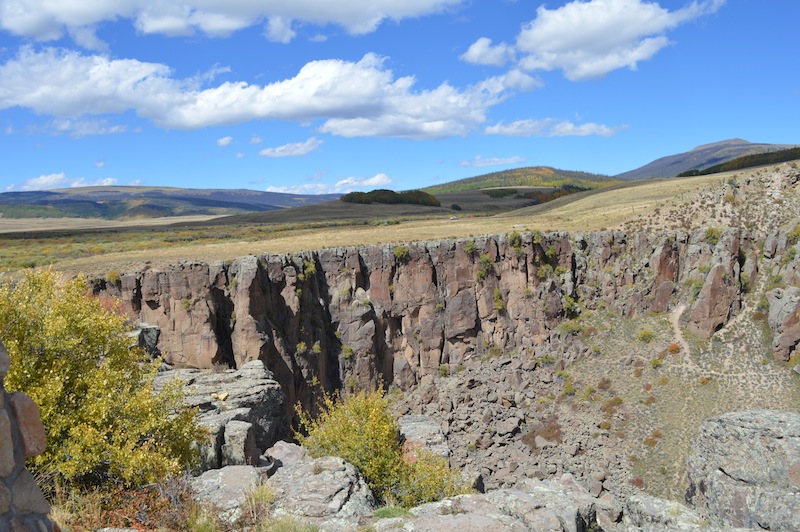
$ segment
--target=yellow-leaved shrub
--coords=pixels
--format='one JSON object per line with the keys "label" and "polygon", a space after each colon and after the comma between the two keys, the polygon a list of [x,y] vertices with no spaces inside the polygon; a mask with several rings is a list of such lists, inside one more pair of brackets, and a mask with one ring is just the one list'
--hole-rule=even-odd
{"label": "yellow-leaved shrub", "polygon": [[390,414],[388,400],[381,389],[374,391],[362,391],[345,395],[340,399],[327,394],[320,403],[320,414],[313,418],[298,405],[296,409],[301,431],[296,434],[299,443],[306,448],[312,457],[331,456],[341,457],[358,468],[378,499],[408,508],[470,491],[458,471],[451,469],[446,459],[421,450],[417,452],[415,460],[404,460],[398,425]]}
{"label": "yellow-leaved shrub", "polygon": [[31,460],[32,467],[74,485],[98,485],[110,481],[130,486],[141,485],[183,471],[197,459],[192,442],[205,436],[195,421],[195,411],[184,406],[181,384],[176,381],[158,393],[154,393],[153,380],[158,366],[149,362],[140,348],[130,348],[129,327],[126,317],[106,300],[92,297],[84,279],[67,279],[49,269],[29,272],[17,282],[0,285],[0,337],[13,361],[5,383],[9,391],[19,390],[27,394],[38,404],[48,440],[47,451]]}

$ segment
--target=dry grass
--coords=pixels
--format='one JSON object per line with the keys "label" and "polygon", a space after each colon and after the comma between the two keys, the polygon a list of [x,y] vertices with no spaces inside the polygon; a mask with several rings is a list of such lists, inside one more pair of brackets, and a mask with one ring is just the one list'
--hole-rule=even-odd
{"label": "dry grass", "polygon": [[41,231],[68,230],[108,228],[151,227],[183,222],[205,222],[221,216],[186,216],[136,219],[119,221],[94,218],[5,218],[0,215],[0,233],[32,232]]}
{"label": "dry grass", "polygon": [[253,254],[297,252],[322,248],[432,240],[447,238],[462,238],[476,235],[508,233],[516,227],[546,231],[551,230],[586,231],[617,228],[626,221],[664,202],[677,200],[680,196],[699,190],[723,179],[723,174],[711,176],[639,182],[621,188],[597,191],[589,195],[576,195],[567,202],[554,204],[552,208],[524,209],[490,217],[465,217],[455,220],[440,216],[434,218],[406,220],[400,224],[384,226],[358,225],[346,227],[301,228],[288,231],[256,241],[228,241],[210,244],[173,246],[165,248],[109,254],[62,261],[56,268],[72,273],[103,274],[109,270],[126,271],[143,268],[147,260],[150,267],[161,268],[182,260],[215,261]]}

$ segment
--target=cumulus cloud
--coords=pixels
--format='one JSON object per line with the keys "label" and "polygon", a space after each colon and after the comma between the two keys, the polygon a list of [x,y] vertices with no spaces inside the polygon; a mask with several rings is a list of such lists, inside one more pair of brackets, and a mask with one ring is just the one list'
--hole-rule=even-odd
{"label": "cumulus cloud", "polygon": [[262,137],[256,135],[252,135],[250,139],[250,143],[253,144],[258,144],[262,142],[263,141]]}
{"label": "cumulus cloud", "polygon": [[25,191],[46,190],[64,188],[69,188],[89,186],[111,186],[116,184],[117,180],[112,178],[106,178],[90,182],[88,182],[83,178],[68,178],[64,172],[44,175],[26,180],[18,185],[9,188]]}
{"label": "cumulus cloud", "polygon": [[515,53],[513,46],[503,43],[493,46],[491,38],[481,37],[476,42],[471,45],[465,53],[460,56],[460,59],[466,62],[480,65],[501,66],[514,59]]}
{"label": "cumulus cloud", "polygon": [[517,164],[525,161],[526,159],[520,156],[515,156],[507,158],[489,158],[485,159],[478,155],[471,160],[463,161],[459,163],[459,166],[466,167],[480,167],[504,165]]}
{"label": "cumulus cloud", "polygon": [[267,192],[275,192],[299,194],[338,194],[350,192],[356,189],[372,189],[380,187],[386,187],[394,181],[386,174],[380,173],[368,178],[362,177],[349,177],[332,184],[320,183],[315,182],[291,186],[271,186],[266,189]]}
{"label": "cumulus cloud", "polygon": [[260,155],[272,158],[291,157],[301,156],[316,150],[324,142],[314,137],[312,137],[304,142],[286,144],[275,148],[267,148],[260,151],[259,154]]}
{"label": "cumulus cloud", "polygon": [[626,126],[611,127],[606,125],[591,122],[577,125],[569,121],[561,121],[551,118],[539,120],[518,120],[508,124],[500,123],[485,128],[485,134],[524,137],[529,137],[588,136],[594,135],[608,137],[626,128]]}
{"label": "cumulus cloud", "polygon": [[106,164],[107,163],[103,160],[97,160],[93,165],[94,168],[99,169],[105,168]]}
{"label": "cumulus cloud", "polygon": [[574,0],[558,8],[549,9],[543,5],[537,8],[536,18],[523,26],[513,46],[505,43],[493,45],[491,39],[482,37],[475,41],[460,58],[466,62],[483,65],[502,66],[518,57],[517,67],[527,71],[549,70],[562,70],[567,78],[574,81],[596,78],[622,68],[636,70],[639,62],[648,60],[671,43],[666,34],[680,25],[703,16],[715,13],[725,4],[725,0],[697,0],[672,12],[655,2],[644,0]]}
{"label": "cumulus cloud", "polygon": [[103,22],[124,19],[130,20],[138,31],[145,34],[156,33],[172,36],[191,35],[199,32],[213,36],[223,36],[267,20],[267,36],[284,42],[294,36],[291,26],[292,20],[323,26],[330,24],[342,26],[351,34],[365,34],[373,31],[386,19],[399,20],[433,14],[458,5],[464,0],[350,0],[346,2],[332,2],[328,0],[297,0],[290,2],[278,0],[187,0],[183,2],[154,2],[150,0],[58,0],[0,0],[0,28],[17,35],[32,37],[42,41],[58,39],[66,33],[71,34],[77,43],[90,49],[98,49],[98,44],[92,28]]}
{"label": "cumulus cloud", "polygon": [[233,139],[231,136],[227,136],[217,139],[216,144],[221,147],[229,146],[232,143]]}
{"label": "cumulus cloud", "polygon": [[431,89],[415,90],[413,76],[397,77],[385,65],[386,59],[370,53],[357,62],[331,59],[312,61],[303,66],[294,77],[262,85],[239,82],[226,82],[204,89],[197,87],[198,79],[182,80],[174,78],[166,65],[129,59],[117,59],[49,48],[39,50],[24,46],[16,56],[0,66],[0,108],[25,107],[37,113],[72,119],[86,115],[118,114],[130,110],[163,128],[188,129],[234,124],[257,119],[297,121],[304,124],[321,119],[320,131],[342,136],[382,136],[424,139],[463,135],[484,122],[488,109],[507,98],[513,91],[529,90],[539,85],[538,80],[518,70],[490,78],[461,90],[446,83]]}
{"label": "cumulus cloud", "polygon": [[582,80],[599,77],[619,68],[636,69],[638,62],[647,60],[671,43],[664,33],[690,20],[715,12],[724,4],[724,0],[712,0],[696,1],[676,11],[669,11],[657,3],[640,0],[593,0],[586,2],[576,0],[556,9],[551,10],[540,5],[535,19],[523,27],[517,38],[516,45],[519,52],[525,55],[520,64],[527,70],[546,70],[561,69],[569,80]]}

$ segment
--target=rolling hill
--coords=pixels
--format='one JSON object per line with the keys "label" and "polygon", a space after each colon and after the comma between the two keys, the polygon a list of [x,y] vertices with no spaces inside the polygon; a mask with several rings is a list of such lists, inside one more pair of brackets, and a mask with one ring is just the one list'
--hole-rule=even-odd
{"label": "rolling hill", "polygon": [[699,170],[744,156],[791,148],[795,145],[755,143],[740,139],[730,139],[723,141],[699,146],[687,152],[662,157],[643,166],[614,176],[616,179],[627,180],[673,177],[681,173],[692,170]]}
{"label": "rolling hill", "polygon": [[560,187],[566,185],[577,186],[583,188],[594,188],[614,184],[615,180],[607,176],[576,171],[568,171],[542,166],[537,167],[525,167],[501,171],[458,180],[425,188],[423,191],[436,195],[443,193],[457,192],[502,187]]}
{"label": "rolling hill", "polygon": [[231,190],[219,189],[187,189],[171,187],[135,187],[114,186],[110,187],[85,187],[44,191],[0,192],[0,215],[9,218],[59,218],[63,217],[112,219],[117,220],[174,216],[207,215],[226,215],[257,211],[270,211],[334,200],[340,195],[299,195],[240,189]]}

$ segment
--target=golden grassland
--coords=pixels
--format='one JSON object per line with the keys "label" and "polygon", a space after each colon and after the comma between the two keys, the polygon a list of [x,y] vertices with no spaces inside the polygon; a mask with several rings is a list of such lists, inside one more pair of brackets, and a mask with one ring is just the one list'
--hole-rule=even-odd
{"label": "golden grassland", "polygon": [[[180,261],[205,261],[224,260],[253,254],[297,252],[333,247],[409,242],[505,233],[516,229],[539,230],[590,231],[618,229],[626,222],[659,206],[680,202],[694,193],[724,181],[731,173],[696,177],[641,181],[569,196],[550,203],[491,216],[451,218],[447,215],[425,218],[394,220],[389,224],[359,222],[349,226],[344,220],[327,225],[323,223],[270,224],[230,227],[209,225],[199,229],[162,227],[142,232],[132,230],[117,234],[102,234],[73,238],[67,235],[58,244],[48,238],[18,239],[14,241],[2,241],[6,256],[5,271],[33,265],[42,265],[41,257],[49,257],[45,263],[52,263],[57,269],[74,274],[104,275],[110,271],[124,272],[148,267],[161,268]],[[61,222],[47,219],[48,224]],[[65,248],[53,250],[54,245]]]}

